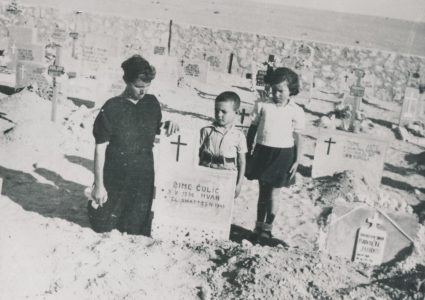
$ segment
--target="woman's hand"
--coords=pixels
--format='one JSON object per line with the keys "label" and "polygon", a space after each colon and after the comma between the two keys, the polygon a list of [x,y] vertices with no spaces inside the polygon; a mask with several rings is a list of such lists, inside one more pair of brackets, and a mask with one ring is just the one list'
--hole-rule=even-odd
{"label": "woman's hand", "polygon": [[235,194],[234,198],[236,199],[239,195],[241,191],[241,184],[237,184],[235,190]]}
{"label": "woman's hand", "polygon": [[107,198],[107,192],[104,186],[103,185],[97,186],[99,185],[94,185],[92,192],[92,196],[95,202],[101,207],[102,207],[105,202],[106,204]]}
{"label": "woman's hand", "polygon": [[292,180],[295,175],[296,174],[299,163],[298,161],[295,161],[291,167],[290,172],[289,170],[290,176],[290,180]]}
{"label": "woman's hand", "polygon": [[166,131],[166,135],[169,136],[179,131],[179,125],[176,123],[172,121],[165,121],[163,127]]}

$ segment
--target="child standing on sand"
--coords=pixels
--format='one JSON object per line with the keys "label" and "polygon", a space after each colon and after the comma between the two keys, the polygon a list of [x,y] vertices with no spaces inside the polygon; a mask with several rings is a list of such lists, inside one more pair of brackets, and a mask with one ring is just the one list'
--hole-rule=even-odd
{"label": "child standing on sand", "polygon": [[243,133],[235,127],[235,120],[240,104],[240,98],[236,93],[227,91],[220,94],[215,100],[215,121],[210,125],[202,128],[200,134],[200,149],[199,153],[201,165],[213,168],[234,170],[238,171],[235,195],[235,199],[239,195],[245,171],[245,155],[247,151],[246,139]]}
{"label": "child standing on sand", "polygon": [[[271,238],[272,226],[279,209],[280,193],[282,188],[287,188],[292,184],[302,154],[302,145],[300,137],[300,133],[304,126],[304,110],[292,101],[290,97],[299,94],[299,79],[297,74],[288,68],[277,68],[265,79],[272,89],[272,99],[256,102],[251,116],[252,122],[247,135],[249,164],[247,169],[246,176],[249,180],[257,179],[259,183],[259,193],[257,209],[257,219],[254,232],[256,238]],[[255,137],[257,137],[254,151],[252,152]]]}

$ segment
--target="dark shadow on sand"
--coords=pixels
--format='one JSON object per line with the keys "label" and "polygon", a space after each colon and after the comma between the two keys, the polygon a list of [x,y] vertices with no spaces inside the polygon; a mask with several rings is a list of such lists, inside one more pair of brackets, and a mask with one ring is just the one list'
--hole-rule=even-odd
{"label": "dark shadow on sand", "polygon": [[74,182],[65,180],[61,176],[54,172],[43,168],[39,168],[35,170],[36,173],[53,183],[54,185],[38,182],[37,179],[30,174],[20,171],[10,169],[0,166],[0,176],[3,177],[3,189],[2,193],[21,206],[26,210],[38,213],[44,217],[55,218],[60,218],[79,225],[83,227],[89,227],[89,222],[87,214],[87,200],[84,194],[84,186]]}
{"label": "dark shadow on sand", "polygon": [[267,246],[274,247],[281,245],[286,249],[288,249],[289,245],[283,241],[275,238],[265,239],[267,238],[262,238],[256,239],[253,234],[253,232],[242,227],[234,224],[231,225],[230,240],[236,242],[240,244],[242,243],[242,240],[247,240],[253,244],[259,244],[263,246]]}
{"label": "dark shadow on sand", "polygon": [[391,165],[393,164],[385,163],[384,168],[384,170],[394,173],[404,176],[414,174],[419,172],[413,168],[407,168]]}
{"label": "dark shadow on sand", "polygon": [[425,193],[425,188],[415,187],[405,182],[400,181],[387,177],[382,177],[382,179],[381,183],[384,185],[390,186],[391,187],[409,192],[414,192],[415,188],[423,193]]}
{"label": "dark shadow on sand", "polygon": [[93,160],[90,160],[82,157],[71,155],[65,155],[65,157],[69,162],[82,166],[88,170],[92,172],[93,170],[93,164],[94,164]]}
{"label": "dark shadow on sand", "polygon": [[174,109],[165,104],[161,104],[162,110],[168,112],[173,113],[177,113],[185,116],[189,116],[200,119],[205,120],[210,122],[214,121],[214,118],[197,113],[180,110]]}

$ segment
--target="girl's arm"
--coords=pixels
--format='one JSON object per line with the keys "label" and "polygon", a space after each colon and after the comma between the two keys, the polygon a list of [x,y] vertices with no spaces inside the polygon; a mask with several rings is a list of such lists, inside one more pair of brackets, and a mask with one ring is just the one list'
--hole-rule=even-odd
{"label": "girl's arm", "polygon": [[294,143],[296,151],[296,158],[290,170],[291,176],[291,180],[293,176],[294,177],[298,167],[300,161],[302,156],[302,153],[303,143],[299,132],[294,132],[293,135],[294,139]]}
{"label": "girl's arm", "polygon": [[105,160],[105,155],[106,149],[108,142],[103,143],[95,145],[94,164],[94,187],[92,192],[92,196],[97,204],[101,206],[107,201],[107,192],[104,186],[103,177],[103,172]]}
{"label": "girl's arm", "polygon": [[240,193],[243,180],[245,172],[246,164],[246,162],[245,153],[238,153],[238,171],[236,187],[235,194],[235,198],[237,198],[238,197]]}
{"label": "girl's arm", "polygon": [[254,145],[254,142],[258,127],[257,125],[251,125],[249,128],[247,135],[247,143],[248,153],[249,155],[252,154],[252,149]]}

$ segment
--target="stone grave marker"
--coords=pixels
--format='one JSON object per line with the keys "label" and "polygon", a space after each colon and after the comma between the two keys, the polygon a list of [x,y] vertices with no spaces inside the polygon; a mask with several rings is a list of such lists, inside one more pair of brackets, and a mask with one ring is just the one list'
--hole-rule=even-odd
{"label": "stone grave marker", "polygon": [[338,172],[346,170],[351,170],[366,177],[369,183],[375,186],[379,186],[381,181],[386,150],[388,145],[387,141],[376,137],[358,133],[356,134],[342,131],[332,130],[321,130],[316,143],[314,158],[312,166],[312,178],[327,176],[331,176]]}
{"label": "stone grave marker", "polygon": [[166,51],[166,47],[162,46],[154,46],[153,54],[156,55],[161,55],[161,56],[165,55]]}
{"label": "stone grave marker", "polygon": [[239,113],[238,124],[235,126],[237,127],[245,133],[245,135],[247,134],[250,124],[250,117],[249,119],[250,114],[248,108],[244,107],[241,107],[240,111],[239,109]]}
{"label": "stone grave marker", "polygon": [[399,126],[405,125],[405,124],[416,120],[419,112],[420,110],[421,110],[419,106],[420,102],[419,97],[420,99],[419,89],[414,87],[406,87],[404,98],[400,114],[399,121]]}
{"label": "stone grave marker", "polygon": [[45,64],[34,62],[18,61],[16,71],[16,79],[15,88],[20,88],[25,87],[35,82],[39,88],[47,88],[49,84],[47,78],[46,79],[47,73],[47,68]]}
{"label": "stone grave marker", "polygon": [[16,61],[23,61],[40,62],[44,62],[45,54],[45,48],[43,45],[39,44],[17,44],[16,47],[15,57]]}
{"label": "stone grave marker", "polygon": [[350,105],[351,109],[351,116],[349,124],[349,130],[354,131],[354,123],[356,120],[356,112],[361,109],[362,98],[363,98],[365,91],[365,87],[361,86],[360,82],[363,77],[365,73],[362,69],[356,69],[355,68],[354,73],[357,79],[357,82],[350,87],[350,94],[345,96],[343,101],[345,105]]}
{"label": "stone grave marker", "polygon": [[182,60],[183,64],[180,68],[180,73],[185,79],[190,81],[193,80],[205,83],[207,82],[207,79],[209,67],[209,63],[205,61],[196,59],[192,59],[194,60],[188,60],[186,61]]}
{"label": "stone grave marker", "polygon": [[403,250],[414,245],[414,240],[417,234],[419,228],[419,224],[416,218],[412,215],[404,213],[387,212],[363,204],[355,203],[340,203],[333,207],[329,222],[326,228],[327,234],[324,246],[325,250],[330,254],[348,259],[353,261],[376,265],[390,261],[397,257]]}
{"label": "stone grave marker", "polygon": [[267,71],[265,70],[258,70],[256,74],[256,89],[264,90],[265,88],[265,82],[264,80],[267,73]]}
{"label": "stone grave marker", "polygon": [[218,170],[199,166],[199,132],[191,130],[183,130],[169,137],[161,136],[159,144],[155,145],[156,183],[156,193],[153,205],[154,215],[152,225],[152,237],[167,240],[178,240],[186,242],[201,242],[206,240],[229,239],[230,232],[236,177],[236,172],[227,170]]}
{"label": "stone grave marker", "polygon": [[112,71],[117,68],[115,61],[118,55],[118,47],[117,38],[112,36],[105,35],[99,34],[95,34],[87,33],[80,43],[81,49],[81,55],[79,58],[81,62],[81,73],[85,75],[89,75],[95,76],[100,73],[108,71]]}
{"label": "stone grave marker", "polygon": [[68,33],[67,30],[58,26],[55,26],[55,28],[53,31],[52,36],[51,36],[53,41],[59,44],[61,44],[65,43],[68,37]]}
{"label": "stone grave marker", "polygon": [[225,52],[221,53],[205,53],[204,58],[209,64],[209,65],[210,70],[217,72],[221,72],[223,73],[227,71],[226,69],[228,65],[229,55],[229,53]]}
{"label": "stone grave marker", "polygon": [[8,26],[9,34],[9,41],[13,44],[32,44],[36,43],[36,31],[34,27],[22,26],[10,26],[9,28]]}

